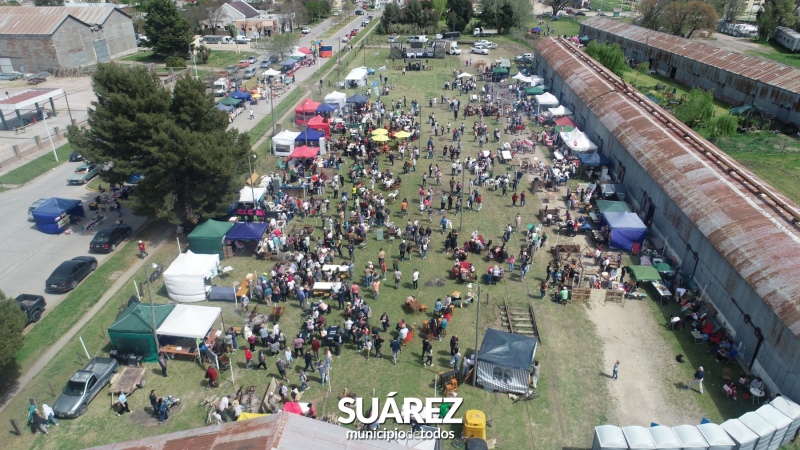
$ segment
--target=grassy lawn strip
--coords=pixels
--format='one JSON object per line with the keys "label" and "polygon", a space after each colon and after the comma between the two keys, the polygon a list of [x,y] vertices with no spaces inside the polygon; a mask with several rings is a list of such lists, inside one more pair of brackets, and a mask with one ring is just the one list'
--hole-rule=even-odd
{"label": "grassy lawn strip", "polygon": [[800,67],[800,55],[793,53],[774,41],[771,41],[767,44],[762,44],[764,51],[751,50],[746,52],[747,54],[767,59],[793,67]]}
{"label": "grassy lawn strip", "polygon": [[[240,45],[240,52],[236,53],[234,44],[230,44],[233,50],[212,50],[207,62],[204,65],[197,61],[197,65],[201,67],[214,67],[223,68],[226,66],[234,64],[241,60],[246,59],[253,54],[257,56],[255,52],[251,52],[248,45]],[[153,63],[160,64],[164,62],[164,58],[156,55],[150,50],[137,53],[124,58],[121,60],[142,63]],[[191,58],[187,58],[187,66],[191,66]]]}
{"label": "grassy lawn strip", "polygon": [[73,152],[70,144],[65,144],[55,150],[59,161],[55,161],[52,151],[50,151],[38,158],[2,176],[2,183],[21,185],[28,182],[58,166],[69,159],[69,155]]}
{"label": "grassy lawn strip", "polygon": [[114,255],[85,280],[59,304],[56,308],[52,310],[26,335],[24,343],[16,355],[16,359],[22,372],[26,371],[36,360],[40,355],[42,349],[51,345],[55,338],[64,334],[73,326],[75,321],[84,315],[112,285],[116,281],[110,277],[117,271],[124,271],[133,264],[137,257],[135,252],[128,250],[134,247],[129,244],[135,238],[131,238],[116,250]]}

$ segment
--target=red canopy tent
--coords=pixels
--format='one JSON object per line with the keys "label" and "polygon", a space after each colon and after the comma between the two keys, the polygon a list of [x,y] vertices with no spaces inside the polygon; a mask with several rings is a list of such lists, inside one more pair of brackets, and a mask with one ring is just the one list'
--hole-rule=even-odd
{"label": "red canopy tent", "polygon": [[330,140],[330,123],[326,121],[321,115],[317,115],[309,120],[308,120],[307,124],[308,128],[310,128],[319,131],[324,132],[326,140]]}
{"label": "red canopy tent", "polygon": [[317,115],[316,110],[322,103],[312,101],[310,98],[306,98],[295,110],[295,123],[302,125],[306,125],[309,119],[310,119]]}
{"label": "red canopy tent", "polygon": [[300,146],[294,148],[289,157],[292,159],[303,158],[312,158],[317,156],[319,152],[319,148],[316,147]]}
{"label": "red canopy tent", "polygon": [[558,118],[554,120],[555,126],[569,126],[577,129],[577,125],[568,117],[564,116]]}
{"label": "red canopy tent", "polygon": [[308,403],[289,402],[285,403],[283,408],[284,412],[296,414],[300,415],[304,415],[309,410]]}
{"label": "red canopy tent", "polygon": [[305,47],[303,47],[298,50],[298,51],[304,54],[308,55],[312,54],[312,51],[309,49]]}

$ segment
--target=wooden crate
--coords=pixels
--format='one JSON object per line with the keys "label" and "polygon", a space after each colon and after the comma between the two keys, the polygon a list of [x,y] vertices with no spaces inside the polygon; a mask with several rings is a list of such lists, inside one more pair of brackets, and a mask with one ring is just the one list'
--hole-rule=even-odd
{"label": "wooden crate", "polygon": [[580,302],[588,302],[591,294],[591,289],[585,288],[572,288],[572,297],[573,301]]}

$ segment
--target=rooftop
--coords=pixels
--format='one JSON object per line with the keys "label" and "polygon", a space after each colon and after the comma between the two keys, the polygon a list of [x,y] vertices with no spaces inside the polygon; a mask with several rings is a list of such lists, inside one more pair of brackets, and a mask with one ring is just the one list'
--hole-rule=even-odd
{"label": "rooftop", "polygon": [[236,0],[234,1],[226,3],[246,17],[244,18],[254,18],[259,16],[261,14],[257,10],[247,3],[243,1]]}
{"label": "rooftop", "polygon": [[595,16],[583,22],[583,26],[612,34],[621,38],[636,42],[664,51],[678,55],[745,77],[795,93],[800,92],[800,70],[789,66],[759,58],[710,46],[699,42],[633,25],[628,24],[601,16]]}
{"label": "rooftop", "polygon": [[10,6],[1,6],[0,11],[0,35],[50,35],[54,33],[65,19],[71,17],[90,26],[97,24],[103,24],[116,8],[103,6],[81,7],[70,6],[56,7]]}
{"label": "rooftop", "polygon": [[[635,90],[630,89],[620,79],[603,68],[577,48],[566,41],[550,38],[539,41],[537,51],[590,109],[593,113],[649,174],[678,207],[796,336],[800,335],[800,301],[796,295],[800,290],[800,278],[796,274],[795,262],[800,251],[800,236],[795,218],[800,216],[798,207],[686,126],[677,121]],[[667,207],[665,214],[676,228],[684,228],[686,236],[690,234],[680,215],[670,214]],[[764,250],[767,242],[770,250]]]}

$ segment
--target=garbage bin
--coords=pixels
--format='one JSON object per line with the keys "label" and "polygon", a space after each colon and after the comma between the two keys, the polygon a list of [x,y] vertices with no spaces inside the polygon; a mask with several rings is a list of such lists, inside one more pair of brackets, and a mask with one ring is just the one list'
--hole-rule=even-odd
{"label": "garbage bin", "polygon": [[476,438],[486,440],[486,421],[485,414],[479,410],[468,410],[465,414],[463,421],[463,435],[467,438]]}

